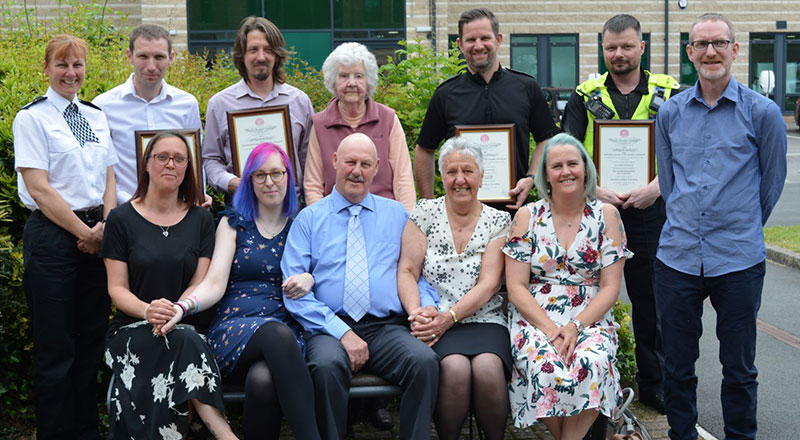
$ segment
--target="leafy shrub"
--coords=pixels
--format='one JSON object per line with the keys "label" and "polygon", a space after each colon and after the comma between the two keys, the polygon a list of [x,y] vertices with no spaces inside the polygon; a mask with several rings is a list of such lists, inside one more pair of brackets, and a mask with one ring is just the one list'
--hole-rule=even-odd
{"label": "leafy shrub", "polygon": [[[389,56],[388,63],[380,67],[381,76],[379,86],[374,95],[375,100],[394,109],[397,114],[405,133],[411,156],[413,160],[416,143],[427,109],[428,104],[439,83],[466,70],[466,62],[459,57],[460,51],[454,43],[448,52],[439,54],[429,47],[418,42],[402,42],[398,43],[405,48],[397,51],[397,61]],[[444,195],[444,191],[440,176],[436,172],[434,186],[434,196]]]}
{"label": "leafy shrub", "polygon": [[637,368],[634,350],[635,344],[632,328],[631,311],[631,305],[617,301],[613,309],[614,318],[619,326],[617,334],[619,347],[617,353],[617,366],[620,373],[620,381],[623,387],[634,387]]}

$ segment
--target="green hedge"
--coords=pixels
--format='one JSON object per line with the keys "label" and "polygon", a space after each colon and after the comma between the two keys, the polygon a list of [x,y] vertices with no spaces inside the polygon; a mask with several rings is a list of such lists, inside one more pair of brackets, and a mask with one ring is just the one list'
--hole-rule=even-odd
{"label": "green hedge", "polygon": [[[125,54],[129,29],[125,18],[107,9],[104,2],[93,1],[63,0],[57,18],[47,21],[37,19],[33,8],[11,13],[8,3],[0,4],[0,25],[5,28],[0,43],[0,130],[0,438],[32,430],[33,415],[30,380],[32,346],[28,316],[21,285],[22,265],[21,239],[23,226],[28,214],[18,199],[13,159],[12,123],[17,110],[47,90],[48,82],[42,68],[45,45],[51,36],[62,32],[83,37],[91,47],[87,59],[87,75],[80,97],[90,100],[99,94],[125,81],[132,71]],[[395,109],[404,128],[411,154],[431,96],[439,83],[464,69],[464,63],[454,46],[448,53],[437,54],[424,45],[402,42],[404,49],[398,51],[399,63],[391,60],[381,68],[381,80],[374,99]],[[169,70],[166,81],[198,97],[202,119],[210,96],[240,79],[229,58],[225,53],[213,59],[184,52],[178,55]],[[288,82],[306,91],[317,111],[324,109],[331,96],[324,86],[321,73],[295,57],[287,63]],[[636,370],[632,352],[633,342],[629,327],[629,312],[622,306],[614,310],[621,325],[619,360],[623,381],[631,382]],[[444,193],[437,175],[436,194]]]}

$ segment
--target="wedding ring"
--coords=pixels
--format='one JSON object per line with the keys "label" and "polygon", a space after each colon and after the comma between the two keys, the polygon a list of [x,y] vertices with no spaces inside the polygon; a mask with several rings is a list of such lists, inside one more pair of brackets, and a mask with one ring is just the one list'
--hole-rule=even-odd
{"label": "wedding ring", "polygon": [[431,339],[432,340],[436,339],[436,334],[432,334]]}

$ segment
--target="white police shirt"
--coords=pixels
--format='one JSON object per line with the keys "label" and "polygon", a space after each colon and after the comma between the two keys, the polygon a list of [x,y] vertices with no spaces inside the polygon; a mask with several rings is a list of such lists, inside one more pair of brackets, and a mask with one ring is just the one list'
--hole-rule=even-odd
{"label": "white police shirt", "polygon": [[[68,204],[72,210],[81,210],[102,204],[106,183],[106,169],[117,162],[106,118],[102,111],[91,105],[85,104],[75,97],[69,101],[49,87],[44,99],[36,100],[18,112],[13,123],[15,166],[18,176],[18,194],[24,205],[31,210],[39,209],[26,187],[20,171],[21,168],[32,168],[48,171],[48,182]],[[87,142],[82,148],[63,116],[64,111],[71,101],[75,103],[100,142]]]}
{"label": "white police shirt", "polygon": [[[138,186],[138,177],[135,141],[135,130],[146,130],[171,129],[177,130],[188,129],[202,129],[198,101],[193,95],[170,85],[162,80],[161,92],[149,102],[137,95],[133,82],[133,73],[127,81],[96,97],[92,102],[103,110],[107,118],[112,140],[119,162],[113,169],[116,177],[117,203],[121,204],[131,199]],[[197,163],[193,165],[197,170]]]}

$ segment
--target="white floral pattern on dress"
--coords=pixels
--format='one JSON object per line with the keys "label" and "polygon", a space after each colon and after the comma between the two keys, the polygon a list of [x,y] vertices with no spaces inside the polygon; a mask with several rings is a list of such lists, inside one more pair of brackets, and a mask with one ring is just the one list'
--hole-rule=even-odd
{"label": "white floral pattern on dress", "polygon": [[[154,336],[150,326],[145,320],[118,329],[108,338],[106,360],[112,359],[110,366],[116,376],[111,395],[113,414],[111,418],[111,436],[117,438],[151,438],[182,439],[182,433],[189,430],[187,401],[194,398],[223,410],[222,399],[218,386],[220,382],[219,371],[211,356],[210,348],[191,326],[180,324],[166,336]],[[152,394],[152,400],[146,398]]]}
{"label": "white floral pattern on dress", "polygon": [[183,435],[179,432],[175,423],[171,423],[170,425],[166,426],[159,427],[159,434],[161,434],[163,440],[182,440]]}
{"label": "white floral pattern on dress", "polygon": [[208,365],[205,353],[201,353],[201,357],[202,363],[199,369],[192,363],[188,364],[186,369],[179,377],[185,384],[188,390],[191,391],[202,387],[208,382],[208,391],[213,392],[216,388],[216,383],[215,374]]}

